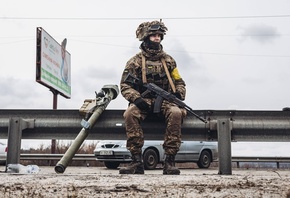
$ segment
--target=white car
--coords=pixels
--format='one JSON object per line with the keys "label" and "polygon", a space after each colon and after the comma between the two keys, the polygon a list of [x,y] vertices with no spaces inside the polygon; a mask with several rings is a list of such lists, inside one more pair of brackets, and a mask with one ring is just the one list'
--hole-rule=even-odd
{"label": "white car", "polygon": [[5,165],[6,164],[7,150],[7,145],[1,142],[0,143],[0,163],[1,165]]}
{"label": "white car", "polygon": [[[197,163],[199,168],[208,168],[213,160],[217,160],[218,150],[217,142],[197,141],[182,141],[180,149],[175,158],[175,162],[192,162]],[[94,155],[95,155],[98,161],[103,161],[106,167],[110,169],[116,169],[122,163],[126,163],[131,161],[131,153],[126,149],[126,140],[104,140],[98,142],[94,151]],[[144,145],[142,151],[144,162],[144,168],[147,170],[151,170],[156,168],[157,164],[164,162],[165,158],[163,147],[162,148],[163,141],[159,141],[145,140]]]}

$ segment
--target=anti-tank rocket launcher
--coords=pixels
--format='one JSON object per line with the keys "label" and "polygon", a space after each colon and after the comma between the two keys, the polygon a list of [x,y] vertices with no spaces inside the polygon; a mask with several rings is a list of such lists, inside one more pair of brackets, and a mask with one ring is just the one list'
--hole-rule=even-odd
{"label": "anti-tank rocket launcher", "polygon": [[61,159],[57,164],[55,167],[55,172],[58,173],[64,173],[65,170],[68,165],[71,161],[74,156],[79,149],[82,144],[87,137],[89,133],[89,131],[95,124],[97,120],[102,113],[111,101],[117,97],[119,93],[119,90],[117,85],[106,85],[98,92],[96,92],[96,99],[94,100],[85,100],[84,104],[80,110],[80,112],[84,114],[85,118],[81,121],[82,128],[83,127],[71,145]]}

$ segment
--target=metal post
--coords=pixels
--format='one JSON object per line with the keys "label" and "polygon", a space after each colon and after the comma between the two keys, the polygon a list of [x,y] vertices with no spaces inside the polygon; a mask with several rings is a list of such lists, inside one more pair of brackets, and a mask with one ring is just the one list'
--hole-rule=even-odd
{"label": "metal post", "polygon": [[21,118],[11,118],[9,119],[8,138],[8,146],[7,159],[7,163],[5,164],[19,164],[20,160],[21,139],[22,137]]}
{"label": "metal post", "polygon": [[231,175],[232,173],[231,154],[231,123],[229,119],[222,119],[217,121],[218,142],[218,146],[219,168],[219,174],[224,175]]}
{"label": "metal post", "polygon": [[21,138],[22,140],[22,130],[26,129],[27,128],[34,128],[34,120],[24,120],[21,118],[17,117],[15,118],[11,118],[9,119],[8,134],[8,150],[7,155],[6,170],[8,164],[19,164],[20,160]]}
{"label": "metal post", "polygon": [[[50,90],[53,94],[53,110],[57,110],[57,100],[58,102],[57,97],[59,92],[56,90],[52,88]],[[51,142],[51,154],[55,154],[56,152],[56,139],[52,139]]]}

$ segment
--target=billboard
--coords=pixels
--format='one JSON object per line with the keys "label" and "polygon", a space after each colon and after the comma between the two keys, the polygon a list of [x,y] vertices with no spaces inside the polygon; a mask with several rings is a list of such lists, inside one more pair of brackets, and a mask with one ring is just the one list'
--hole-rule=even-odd
{"label": "billboard", "polygon": [[36,81],[45,86],[49,88],[53,91],[56,91],[66,98],[71,98],[71,57],[70,53],[66,51],[66,45],[67,41],[65,38],[60,45],[58,42],[57,42],[44,30],[40,27],[37,27],[36,53]]}

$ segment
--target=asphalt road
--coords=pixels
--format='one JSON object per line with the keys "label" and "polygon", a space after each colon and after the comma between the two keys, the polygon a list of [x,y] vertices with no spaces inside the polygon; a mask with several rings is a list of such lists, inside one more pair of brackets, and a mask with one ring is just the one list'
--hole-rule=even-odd
{"label": "asphalt road", "polygon": [[256,170],[258,169],[233,169],[232,175],[218,175],[218,168],[202,169],[181,169],[181,174],[176,176],[168,175],[162,175],[162,169],[146,171],[144,175],[122,175],[118,174],[118,170],[109,170],[104,167],[71,167],[69,166],[63,174],[56,174],[53,167],[40,167],[40,172],[36,174],[12,174],[3,172],[5,167],[0,174],[0,197],[280,197],[290,197],[290,170],[266,169]]}

